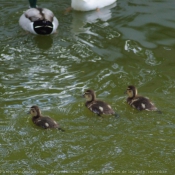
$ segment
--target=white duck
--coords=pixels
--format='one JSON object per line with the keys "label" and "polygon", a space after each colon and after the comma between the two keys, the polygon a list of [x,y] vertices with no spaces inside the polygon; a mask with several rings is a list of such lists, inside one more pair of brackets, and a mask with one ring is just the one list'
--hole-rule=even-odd
{"label": "white duck", "polygon": [[36,7],[36,4],[37,0],[29,0],[30,5],[30,9],[29,9],[22,14],[19,20],[19,23],[20,25],[24,30],[37,35],[47,35],[55,33],[59,23],[58,22],[57,18],[54,16],[53,12],[48,9],[44,8],[40,8]]}
{"label": "white duck", "polygon": [[88,11],[102,8],[106,6],[108,6],[113,3],[117,1],[118,0],[72,0],[71,2],[71,6],[74,10],[81,11]]}

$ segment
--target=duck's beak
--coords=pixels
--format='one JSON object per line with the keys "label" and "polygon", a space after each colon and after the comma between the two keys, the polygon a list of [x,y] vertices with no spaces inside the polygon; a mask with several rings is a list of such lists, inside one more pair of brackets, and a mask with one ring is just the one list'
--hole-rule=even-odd
{"label": "duck's beak", "polygon": [[127,90],[123,93],[126,94],[127,94]]}

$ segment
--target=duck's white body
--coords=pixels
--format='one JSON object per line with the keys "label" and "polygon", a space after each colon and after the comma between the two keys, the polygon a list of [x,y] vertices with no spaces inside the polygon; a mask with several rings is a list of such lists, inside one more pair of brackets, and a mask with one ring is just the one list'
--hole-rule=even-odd
{"label": "duck's white body", "polygon": [[36,34],[47,35],[55,33],[59,23],[58,22],[57,18],[54,16],[53,12],[48,9],[44,8],[30,8],[22,14],[19,20],[19,23],[22,28],[27,31],[31,33]]}
{"label": "duck's white body", "polygon": [[102,8],[111,4],[117,1],[118,0],[72,0],[71,5],[74,10],[81,11],[88,11]]}

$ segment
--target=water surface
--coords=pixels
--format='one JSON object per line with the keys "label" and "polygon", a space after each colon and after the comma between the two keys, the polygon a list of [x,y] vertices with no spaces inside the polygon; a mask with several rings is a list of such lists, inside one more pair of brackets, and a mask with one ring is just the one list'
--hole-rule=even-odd
{"label": "water surface", "polygon": [[[175,5],[174,0],[164,1],[152,1],[144,2],[137,0],[128,1],[124,0],[103,9],[98,12],[94,11],[82,13],[73,11],[65,16],[64,11],[70,5],[70,1],[60,0],[42,1],[38,2],[38,6],[50,8],[57,17],[60,23],[57,34],[50,36],[37,36],[24,32],[18,25],[19,16],[28,8],[28,2],[19,1],[5,2],[1,3],[0,12],[1,19],[0,34],[0,97],[1,101],[0,110],[1,115],[0,122],[0,157],[0,168],[1,174],[65,174],[138,174],[174,174],[175,170],[174,166],[175,142],[174,136],[175,130],[174,106],[175,84],[174,64],[175,46],[174,34],[175,30],[175,21],[174,17]],[[87,87],[95,90],[98,98],[110,103],[120,116],[118,119],[112,116],[97,117],[84,107],[84,100],[81,95]],[[126,103],[124,92],[129,84],[137,86],[139,93],[150,98],[162,112],[162,114],[151,112],[139,112],[129,107]],[[67,131],[63,133],[56,130],[43,130],[33,125],[31,118],[26,113],[32,105],[38,105],[44,115],[48,115],[55,119]]]}

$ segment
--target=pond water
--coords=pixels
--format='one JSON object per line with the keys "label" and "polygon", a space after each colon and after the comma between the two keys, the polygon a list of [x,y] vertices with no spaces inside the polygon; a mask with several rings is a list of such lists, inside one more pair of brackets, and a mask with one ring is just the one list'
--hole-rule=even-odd
{"label": "pond water", "polygon": [[[77,12],[73,11],[65,15],[64,10],[70,6],[71,1],[59,0],[39,1],[37,5],[51,9],[59,21],[58,33],[51,36],[37,36],[27,33],[20,28],[18,24],[19,17],[28,7],[27,1],[14,1],[1,3],[0,12],[1,21],[0,32],[0,134],[0,174],[47,174],[51,175],[60,174],[134,174],[138,175],[147,174],[166,174],[171,175],[175,173],[175,114],[174,102],[175,92],[175,65],[174,61],[175,49],[175,20],[174,16],[175,6],[174,0],[165,1],[161,0],[151,0],[147,1],[133,0],[129,1],[119,0],[114,4],[99,11],[85,12]],[[80,95],[88,88],[95,90],[98,99],[102,99],[110,104],[121,117],[117,118],[111,116],[98,117],[84,107],[85,100]],[[126,96],[124,92],[129,84],[135,85],[138,89],[139,94],[149,97],[163,113],[136,111],[126,104]],[[66,131],[62,132],[56,130],[43,130],[32,124],[31,117],[26,114],[32,105],[39,105],[43,115],[52,116]]]}

